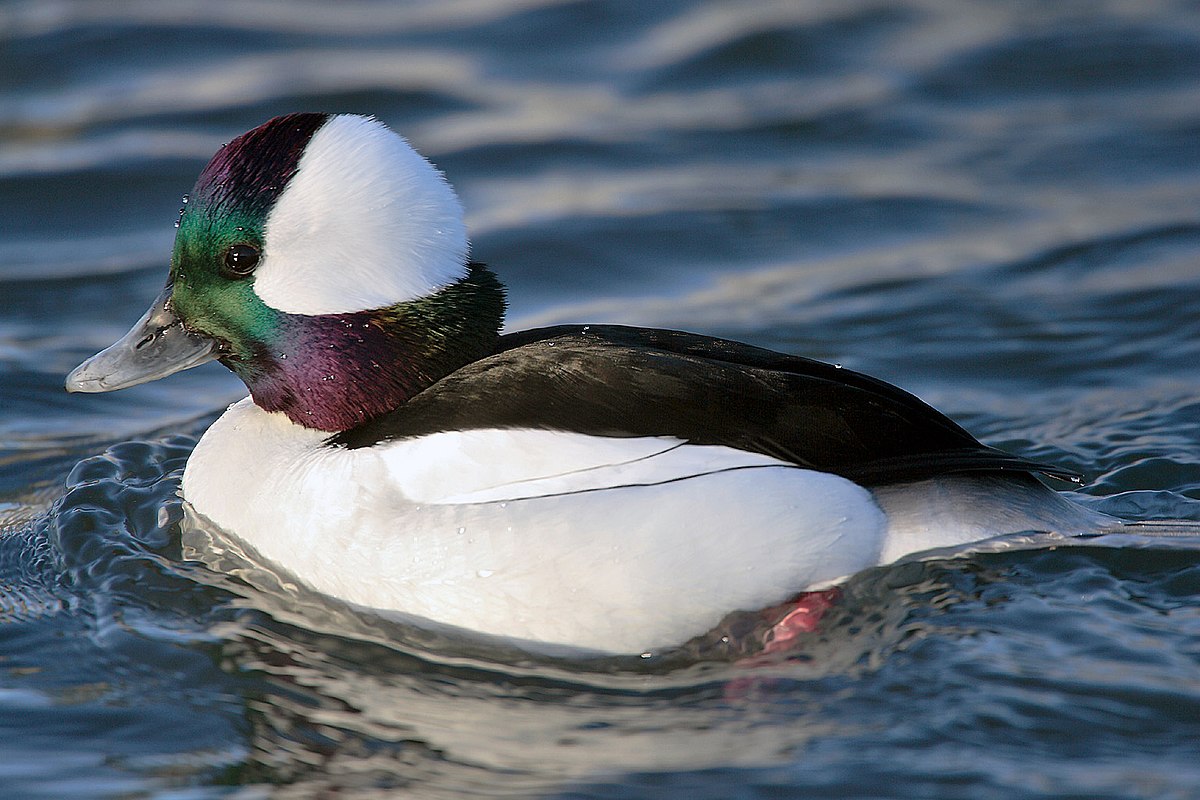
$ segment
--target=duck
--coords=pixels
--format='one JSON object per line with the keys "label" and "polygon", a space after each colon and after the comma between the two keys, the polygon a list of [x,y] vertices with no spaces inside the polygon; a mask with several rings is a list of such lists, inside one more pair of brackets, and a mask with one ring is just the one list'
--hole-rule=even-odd
{"label": "duck", "polygon": [[471,259],[462,205],[444,175],[400,136],[372,116],[306,112],[278,116],[221,146],[184,199],[165,286],[126,336],[76,367],[66,379],[67,391],[107,393],[217,360],[237,375],[249,390],[205,431],[189,457],[181,483],[182,498],[198,514],[304,585],[368,612],[505,639],[534,651],[633,654],[661,651],[705,634],[732,611],[769,608],[915,553],[1021,532],[1087,533],[1110,527],[1114,519],[1070,501],[1042,479],[1076,480],[1072,472],[984,445],[952,420],[901,388],[853,370],[725,339],[674,330],[595,324],[503,332],[506,291],[490,267]]}

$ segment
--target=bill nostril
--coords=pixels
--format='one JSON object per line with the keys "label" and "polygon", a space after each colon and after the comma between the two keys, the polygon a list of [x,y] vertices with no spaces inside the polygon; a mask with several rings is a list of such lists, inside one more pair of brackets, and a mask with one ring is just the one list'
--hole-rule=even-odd
{"label": "bill nostril", "polygon": [[154,341],[156,334],[151,333],[146,335],[140,340],[139,340],[134,348],[139,350],[150,344]]}

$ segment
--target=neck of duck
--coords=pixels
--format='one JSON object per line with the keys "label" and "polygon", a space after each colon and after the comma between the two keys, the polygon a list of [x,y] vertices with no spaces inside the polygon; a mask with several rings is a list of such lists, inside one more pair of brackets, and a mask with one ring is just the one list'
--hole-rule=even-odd
{"label": "neck of duck", "polygon": [[469,264],[467,277],[427,297],[376,310],[314,316],[281,313],[275,327],[277,335],[257,348],[250,358],[224,361],[247,385],[256,405],[270,412],[282,412],[300,426],[334,433],[344,431],[393,410],[447,374],[494,352],[504,314],[504,288],[484,265]]}

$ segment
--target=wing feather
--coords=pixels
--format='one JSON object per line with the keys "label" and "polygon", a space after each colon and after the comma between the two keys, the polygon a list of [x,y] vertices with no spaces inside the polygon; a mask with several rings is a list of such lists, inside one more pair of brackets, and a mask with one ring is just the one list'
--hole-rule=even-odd
{"label": "wing feather", "polygon": [[393,412],[330,438],[331,444],[354,448],[444,431],[496,428],[558,430],[612,437],[671,437],[699,445],[721,445],[777,458],[802,467],[840,475],[867,486],[923,479],[948,472],[1001,471],[1037,472],[1074,481],[1075,474],[984,446],[957,424],[916,397],[888,383],[848,369],[726,340],[675,331],[614,326],[558,326],[502,336],[498,351],[443,378]]}

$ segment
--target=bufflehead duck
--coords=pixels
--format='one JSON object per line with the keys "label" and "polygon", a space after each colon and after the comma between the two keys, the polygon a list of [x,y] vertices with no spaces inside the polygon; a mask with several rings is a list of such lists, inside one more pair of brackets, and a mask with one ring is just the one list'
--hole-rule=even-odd
{"label": "bufflehead duck", "polygon": [[675,331],[603,325],[560,326],[501,335],[505,291],[488,267],[470,261],[461,205],[443,176],[400,137],[370,116],[299,113],[276,118],[224,145],[203,170],[180,217],[166,287],[126,337],[77,367],[66,380],[69,391],[102,392],[150,381],[216,359],[237,374],[250,390],[205,432],[187,463],[181,490],[193,509],[314,589],[366,608],[507,637],[530,646],[632,654],[678,644],[712,629],[729,611],[762,609],[913,552],[1022,531],[1086,532],[1117,522],[1067,501],[1032,476],[1071,477],[1057,469],[985,446],[945,416],[897,387],[851,370],[726,340]]}

